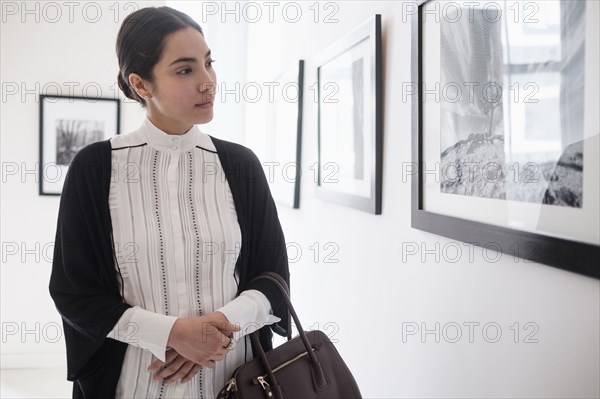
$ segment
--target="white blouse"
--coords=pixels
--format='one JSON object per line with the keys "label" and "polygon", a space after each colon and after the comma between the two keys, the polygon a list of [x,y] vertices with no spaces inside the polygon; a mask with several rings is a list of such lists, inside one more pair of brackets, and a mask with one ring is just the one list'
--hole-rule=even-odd
{"label": "white blouse", "polygon": [[[241,235],[233,198],[213,142],[210,137],[195,125],[183,135],[171,135],[159,129],[147,117],[136,131],[111,138],[112,154],[112,170],[109,200],[116,257],[116,268],[122,278],[118,278],[126,302],[132,306],[123,315],[107,337],[128,343],[116,394],[116,398],[215,398],[234,370],[253,356],[248,334],[263,326],[281,320],[271,314],[271,306],[265,295],[257,290],[246,290],[236,299],[237,284],[233,271],[241,248]],[[153,374],[145,370],[157,358],[164,361],[167,341],[173,324],[178,317],[190,317],[208,314],[217,310],[224,313],[230,322],[241,326],[241,332],[233,333],[238,345],[212,368],[203,368],[190,382],[166,384],[152,381]]]}

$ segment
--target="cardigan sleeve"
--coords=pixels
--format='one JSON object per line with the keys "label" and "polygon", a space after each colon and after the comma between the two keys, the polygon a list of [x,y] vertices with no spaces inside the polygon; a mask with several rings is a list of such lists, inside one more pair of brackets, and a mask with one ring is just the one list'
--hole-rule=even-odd
{"label": "cardigan sleeve", "polygon": [[[271,193],[268,182],[261,163],[259,159],[253,151],[249,150],[250,160],[245,164],[248,194],[250,210],[250,217],[249,224],[251,245],[253,249],[249,260],[252,272],[248,277],[248,282],[263,272],[274,272],[280,275],[285,280],[289,287],[290,282],[289,268],[285,237],[280,223],[276,205]],[[281,293],[273,283],[267,280],[258,280],[245,286],[246,290],[255,289],[262,292],[270,302],[273,314],[281,320],[270,325],[271,329],[280,335],[285,336],[288,332],[289,314]]]}
{"label": "cardigan sleeve", "polygon": [[107,206],[105,205],[110,171],[110,150],[102,151],[104,145],[111,145],[106,142],[97,142],[82,148],[74,157],[67,172],[61,195],[57,222],[53,260],[49,288],[50,294],[63,321],[67,354],[68,380],[76,379],[82,370],[105,342],[108,333],[130,305],[124,303],[119,293],[114,266],[114,254],[112,246],[112,234]]}

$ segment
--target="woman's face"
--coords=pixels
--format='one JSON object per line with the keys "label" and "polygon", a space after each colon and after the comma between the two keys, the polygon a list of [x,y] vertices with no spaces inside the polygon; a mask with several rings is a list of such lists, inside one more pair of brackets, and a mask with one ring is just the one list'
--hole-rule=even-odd
{"label": "woman's face", "polygon": [[154,81],[149,86],[146,81],[144,86],[148,89],[146,98],[148,116],[155,125],[170,134],[179,134],[184,133],[194,124],[202,124],[210,122],[213,117],[213,105],[216,88],[216,74],[212,66],[212,60],[209,49],[202,34],[192,27],[186,27],[167,36],[161,58],[154,67],[153,72]]}

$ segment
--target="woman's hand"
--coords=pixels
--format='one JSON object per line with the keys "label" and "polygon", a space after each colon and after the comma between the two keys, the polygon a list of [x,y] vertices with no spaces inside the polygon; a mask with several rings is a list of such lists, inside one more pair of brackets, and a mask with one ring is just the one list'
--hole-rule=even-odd
{"label": "woman's hand", "polygon": [[167,384],[180,380],[181,383],[185,383],[191,380],[201,369],[201,365],[195,363],[177,353],[174,349],[171,348],[166,351],[166,361],[163,362],[158,359],[151,363],[147,370],[151,372],[157,369],[162,369],[153,376],[153,381],[157,381],[163,378],[165,379],[164,383]]}
{"label": "woman's hand", "polygon": [[225,347],[229,344],[232,334],[240,330],[238,326],[231,324],[221,312],[214,312],[204,316],[184,318],[178,318],[173,325],[168,339],[167,346],[175,349],[177,353],[193,362],[205,367],[213,368],[216,361],[222,360],[228,351]]}

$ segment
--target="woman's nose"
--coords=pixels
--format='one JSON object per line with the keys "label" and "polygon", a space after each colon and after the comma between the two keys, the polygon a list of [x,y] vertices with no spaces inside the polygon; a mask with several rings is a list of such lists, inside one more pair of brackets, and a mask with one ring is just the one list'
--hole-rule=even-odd
{"label": "woman's nose", "polygon": [[201,82],[199,85],[199,92],[204,93],[208,92],[214,95],[216,91],[216,84],[214,81],[208,82],[204,81],[206,82]]}
{"label": "woman's nose", "polygon": [[216,79],[213,78],[209,72],[205,70],[205,72],[200,75],[199,82],[199,89],[201,92],[208,91],[213,91],[214,93],[214,88],[216,84]]}

